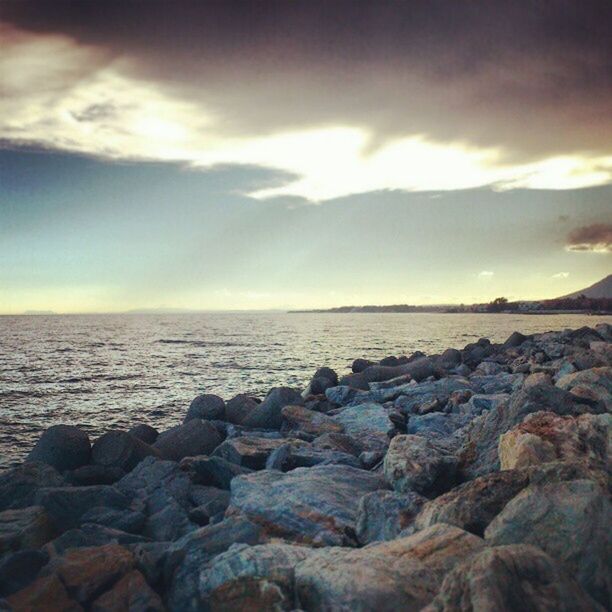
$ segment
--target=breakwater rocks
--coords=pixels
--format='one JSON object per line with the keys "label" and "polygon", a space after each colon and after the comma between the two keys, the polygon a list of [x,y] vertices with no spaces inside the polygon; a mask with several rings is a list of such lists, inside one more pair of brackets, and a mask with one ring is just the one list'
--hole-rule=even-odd
{"label": "breakwater rocks", "polygon": [[611,593],[609,448],[612,430],[612,326],[606,325],[527,336],[514,332],[503,345],[484,340],[437,355],[387,358],[376,364],[358,358],[350,374],[340,377],[331,368],[318,368],[307,389],[275,388],[262,400],[242,394],[227,401],[213,395],[197,396],[171,430],[160,433],[143,423],[128,431],[109,431],[92,443],[84,431],[66,424],[46,430],[23,464],[0,474],[0,610],[190,611],[206,610],[422,610],[432,611],[609,610]]}

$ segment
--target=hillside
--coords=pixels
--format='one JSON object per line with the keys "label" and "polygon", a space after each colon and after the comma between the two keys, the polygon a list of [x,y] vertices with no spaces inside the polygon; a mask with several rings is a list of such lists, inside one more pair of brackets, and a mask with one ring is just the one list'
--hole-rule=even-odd
{"label": "hillside", "polygon": [[605,298],[612,299],[612,273],[610,275],[588,287],[579,291],[564,296],[558,299],[569,298],[575,298],[581,295],[583,295],[589,298]]}

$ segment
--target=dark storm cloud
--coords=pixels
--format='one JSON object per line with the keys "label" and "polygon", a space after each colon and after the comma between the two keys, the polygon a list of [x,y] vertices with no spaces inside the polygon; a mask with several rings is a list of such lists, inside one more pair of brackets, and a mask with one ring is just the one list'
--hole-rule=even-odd
{"label": "dark storm cloud", "polygon": [[591,225],[579,227],[573,230],[568,234],[566,242],[566,248],[571,251],[607,253],[612,252],[612,224],[602,223],[597,223]]}
{"label": "dark storm cloud", "polygon": [[464,2],[448,1],[358,2],[297,0],[256,2],[5,2],[0,8],[2,19],[19,27],[39,33],[64,33],[82,44],[98,46],[114,56],[128,58],[131,75],[165,83],[184,99],[201,102],[222,120],[227,133],[256,134],[315,125],[359,124],[373,131],[372,148],[392,137],[419,133],[435,140],[501,147],[519,159],[574,152],[609,152],[612,133],[612,3],[605,1],[530,1]]}

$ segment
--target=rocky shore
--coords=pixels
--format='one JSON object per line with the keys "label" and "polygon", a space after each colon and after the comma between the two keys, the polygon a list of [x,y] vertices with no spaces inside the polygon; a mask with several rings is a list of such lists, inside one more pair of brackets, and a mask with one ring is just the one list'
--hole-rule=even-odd
{"label": "rocky shore", "polygon": [[359,358],[342,378],[329,368],[319,367],[307,389],[275,388],[263,399],[239,395],[227,401],[209,393],[195,398],[175,428],[162,432],[138,423],[129,431],[109,431],[93,442],[80,428],[62,424],[45,430],[23,464],[0,474],[0,610],[44,611],[352,610],[502,611],[535,610],[610,610],[611,570],[609,453],[612,419],[612,326],[605,324],[526,337],[515,331],[503,345],[484,340],[439,354],[389,357],[376,364]]}

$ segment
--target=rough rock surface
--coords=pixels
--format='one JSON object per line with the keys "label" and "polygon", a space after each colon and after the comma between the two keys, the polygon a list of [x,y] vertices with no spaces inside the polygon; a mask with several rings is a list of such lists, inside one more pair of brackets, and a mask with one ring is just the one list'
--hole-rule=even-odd
{"label": "rough rock surface", "polygon": [[77,427],[69,425],[56,425],[45,430],[28,456],[26,461],[45,463],[61,471],[77,468],[88,463],[90,458],[91,446],[88,435],[82,430]]}
{"label": "rough rock surface", "polygon": [[153,446],[159,451],[164,458],[177,461],[185,457],[211,453],[223,440],[217,430],[210,422],[195,418],[160,434]]}
{"label": "rough rock surface", "polygon": [[287,387],[280,387],[272,390],[260,405],[258,405],[246,415],[242,422],[246,426],[254,428],[275,429],[280,429],[282,422],[282,409],[288,405],[300,405],[304,403],[300,393],[294,389]]}
{"label": "rough rock surface", "polygon": [[184,420],[185,423],[190,420],[195,419],[212,420],[223,419],[225,415],[225,401],[220,397],[213,394],[204,394],[196,397],[191,403]]}

